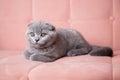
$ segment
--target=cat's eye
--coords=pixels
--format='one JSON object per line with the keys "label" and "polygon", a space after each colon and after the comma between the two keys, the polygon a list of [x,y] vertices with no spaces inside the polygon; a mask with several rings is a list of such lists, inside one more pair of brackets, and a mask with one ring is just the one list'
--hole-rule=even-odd
{"label": "cat's eye", "polygon": [[30,32],[30,34],[33,38],[35,36],[34,32]]}
{"label": "cat's eye", "polygon": [[41,36],[43,37],[47,35],[47,33],[42,33]]}

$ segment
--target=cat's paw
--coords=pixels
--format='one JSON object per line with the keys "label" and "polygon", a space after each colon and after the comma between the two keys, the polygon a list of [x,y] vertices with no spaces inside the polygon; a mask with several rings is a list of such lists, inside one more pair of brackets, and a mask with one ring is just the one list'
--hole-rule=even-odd
{"label": "cat's paw", "polygon": [[35,61],[43,61],[44,63],[45,59],[44,61],[43,56],[36,54],[34,54],[30,56],[30,60]]}
{"label": "cat's paw", "polygon": [[30,60],[35,61],[36,61],[49,62],[51,62],[55,60],[56,59],[52,59],[48,57],[38,54],[34,54],[30,56]]}
{"label": "cat's paw", "polygon": [[31,57],[32,53],[29,53],[27,50],[25,51],[24,52],[25,59],[28,59],[29,61],[30,55]]}
{"label": "cat's paw", "polygon": [[32,54],[34,55],[31,55],[29,59],[33,61],[37,61],[38,58],[36,54]]}
{"label": "cat's paw", "polygon": [[67,56],[77,56],[76,52],[75,54],[74,51],[69,51],[67,54]]}

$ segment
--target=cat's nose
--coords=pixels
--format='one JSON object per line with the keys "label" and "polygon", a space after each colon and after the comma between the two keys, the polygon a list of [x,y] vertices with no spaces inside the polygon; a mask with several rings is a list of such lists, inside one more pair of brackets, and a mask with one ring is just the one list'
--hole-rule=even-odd
{"label": "cat's nose", "polygon": [[36,42],[40,41],[38,40],[40,39],[35,39]]}

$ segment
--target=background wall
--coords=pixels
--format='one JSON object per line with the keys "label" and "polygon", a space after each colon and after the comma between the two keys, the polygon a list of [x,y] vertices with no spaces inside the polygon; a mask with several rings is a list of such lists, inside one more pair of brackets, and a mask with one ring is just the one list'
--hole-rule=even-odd
{"label": "background wall", "polygon": [[26,45],[26,41],[24,33],[25,33],[26,29],[28,23],[35,20],[44,20],[49,22],[53,24],[57,27],[69,28],[73,28],[79,30],[91,44],[103,45],[112,47],[115,51],[115,55],[120,49],[120,0],[0,0],[0,50],[24,50],[24,49]]}

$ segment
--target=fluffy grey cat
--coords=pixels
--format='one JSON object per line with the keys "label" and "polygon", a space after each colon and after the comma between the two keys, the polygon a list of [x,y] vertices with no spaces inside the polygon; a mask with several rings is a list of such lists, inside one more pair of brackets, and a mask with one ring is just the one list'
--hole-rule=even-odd
{"label": "fluffy grey cat", "polygon": [[32,60],[35,61],[50,62],[55,61],[55,60],[65,56],[75,56],[89,54],[93,56],[107,56],[112,57],[113,52],[111,48],[107,47],[94,46],[89,44],[78,31],[71,29],[56,29],[52,24],[42,21],[35,21],[37,22],[30,23],[26,32],[26,36],[29,44],[27,47],[27,48],[24,53],[26,59]]}

